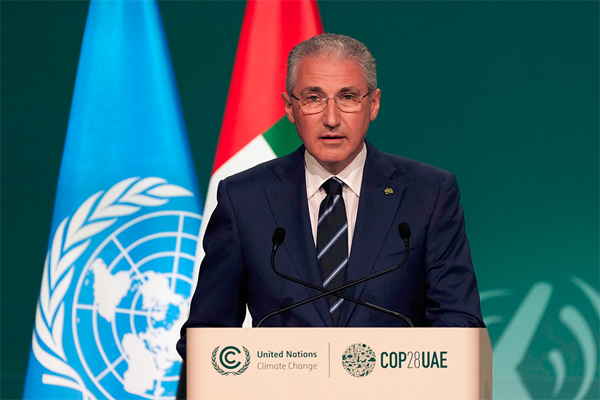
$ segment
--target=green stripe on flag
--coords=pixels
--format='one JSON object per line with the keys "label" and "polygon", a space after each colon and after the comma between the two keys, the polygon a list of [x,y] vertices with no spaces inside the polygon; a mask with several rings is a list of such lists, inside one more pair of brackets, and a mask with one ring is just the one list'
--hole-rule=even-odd
{"label": "green stripe on flag", "polygon": [[294,125],[288,120],[287,116],[283,116],[279,121],[263,134],[263,136],[273,151],[278,157],[289,154],[298,148],[302,143],[298,136]]}

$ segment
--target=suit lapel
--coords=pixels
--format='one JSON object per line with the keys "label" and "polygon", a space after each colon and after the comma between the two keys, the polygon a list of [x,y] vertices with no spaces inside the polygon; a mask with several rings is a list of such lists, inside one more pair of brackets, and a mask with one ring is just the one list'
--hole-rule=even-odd
{"label": "suit lapel", "polygon": [[[272,170],[280,178],[277,182],[265,188],[267,199],[276,224],[286,230],[286,236],[283,247],[288,253],[298,278],[316,285],[321,285],[321,279],[316,256],[316,251],[311,229],[306,190],[304,162],[304,147],[302,147],[287,157],[282,158],[282,162]],[[312,302],[320,316],[325,327],[334,325],[325,298]],[[306,288],[308,298],[319,293],[314,290]],[[295,275],[289,271],[281,271],[289,275]],[[300,307],[310,307],[308,304]]]}
{"label": "suit lapel", "polygon": [[[400,181],[391,179],[392,175],[396,172],[396,168],[389,159],[367,142],[367,158],[364,170],[357,217],[348,268],[347,277],[348,283],[372,274],[376,260],[396,214],[405,188]],[[357,305],[348,301],[343,309],[340,321],[340,326],[346,326]],[[347,295],[359,299],[366,283],[363,283],[352,287],[347,290]],[[390,187],[392,194],[388,195],[384,192]]]}

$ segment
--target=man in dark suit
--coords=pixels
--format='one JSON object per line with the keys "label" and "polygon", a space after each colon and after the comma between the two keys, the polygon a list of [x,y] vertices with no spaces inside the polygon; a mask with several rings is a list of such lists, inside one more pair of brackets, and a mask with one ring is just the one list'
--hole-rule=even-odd
{"label": "man in dark suit", "polygon": [[[303,300],[321,292],[280,278],[270,268],[271,240],[275,227],[283,227],[287,234],[275,257],[275,262],[281,273],[330,289],[398,264],[404,257],[406,249],[397,231],[400,222],[407,222],[412,230],[410,256],[405,266],[391,273],[347,289],[343,294],[404,314],[417,326],[483,327],[476,282],[467,241],[456,181],[452,174],[422,163],[383,153],[365,141],[370,122],[376,119],[380,105],[380,90],[377,86],[374,60],[369,50],[359,42],[346,36],[323,34],[297,45],[289,55],[286,93],[282,93],[288,118],[295,126],[304,145],[294,153],[260,165],[221,181],[218,191],[218,205],[213,213],[204,238],[205,257],[200,269],[197,289],[192,299],[190,315],[185,327],[241,326],[248,308],[255,324],[268,313]],[[408,326],[403,320],[334,296],[328,296],[265,320],[264,326],[322,327],[327,326]],[[178,344],[178,351],[185,357],[185,334]]]}

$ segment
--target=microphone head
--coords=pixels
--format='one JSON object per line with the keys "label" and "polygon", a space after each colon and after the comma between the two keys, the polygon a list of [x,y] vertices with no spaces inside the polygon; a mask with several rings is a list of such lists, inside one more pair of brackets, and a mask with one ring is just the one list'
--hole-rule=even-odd
{"label": "microphone head", "polygon": [[283,242],[285,238],[286,232],[284,228],[278,227],[277,227],[274,232],[272,238],[272,243],[275,245],[280,246]]}
{"label": "microphone head", "polygon": [[398,229],[400,237],[405,241],[406,241],[410,238],[411,234],[411,229],[408,223],[407,222],[403,222],[399,224]]}

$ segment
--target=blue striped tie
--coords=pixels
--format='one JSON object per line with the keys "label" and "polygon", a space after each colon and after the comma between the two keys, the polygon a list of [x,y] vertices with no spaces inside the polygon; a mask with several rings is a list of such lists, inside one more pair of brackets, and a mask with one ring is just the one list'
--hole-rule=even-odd
{"label": "blue striped tie", "polygon": [[[341,286],[345,282],[346,268],[348,261],[348,225],[344,201],[342,195],[343,182],[336,177],[332,177],[322,185],[327,194],[320,206],[317,234],[317,254],[324,288],[331,289]],[[341,311],[340,307],[344,300],[335,296],[327,296],[334,324],[338,324]]]}

